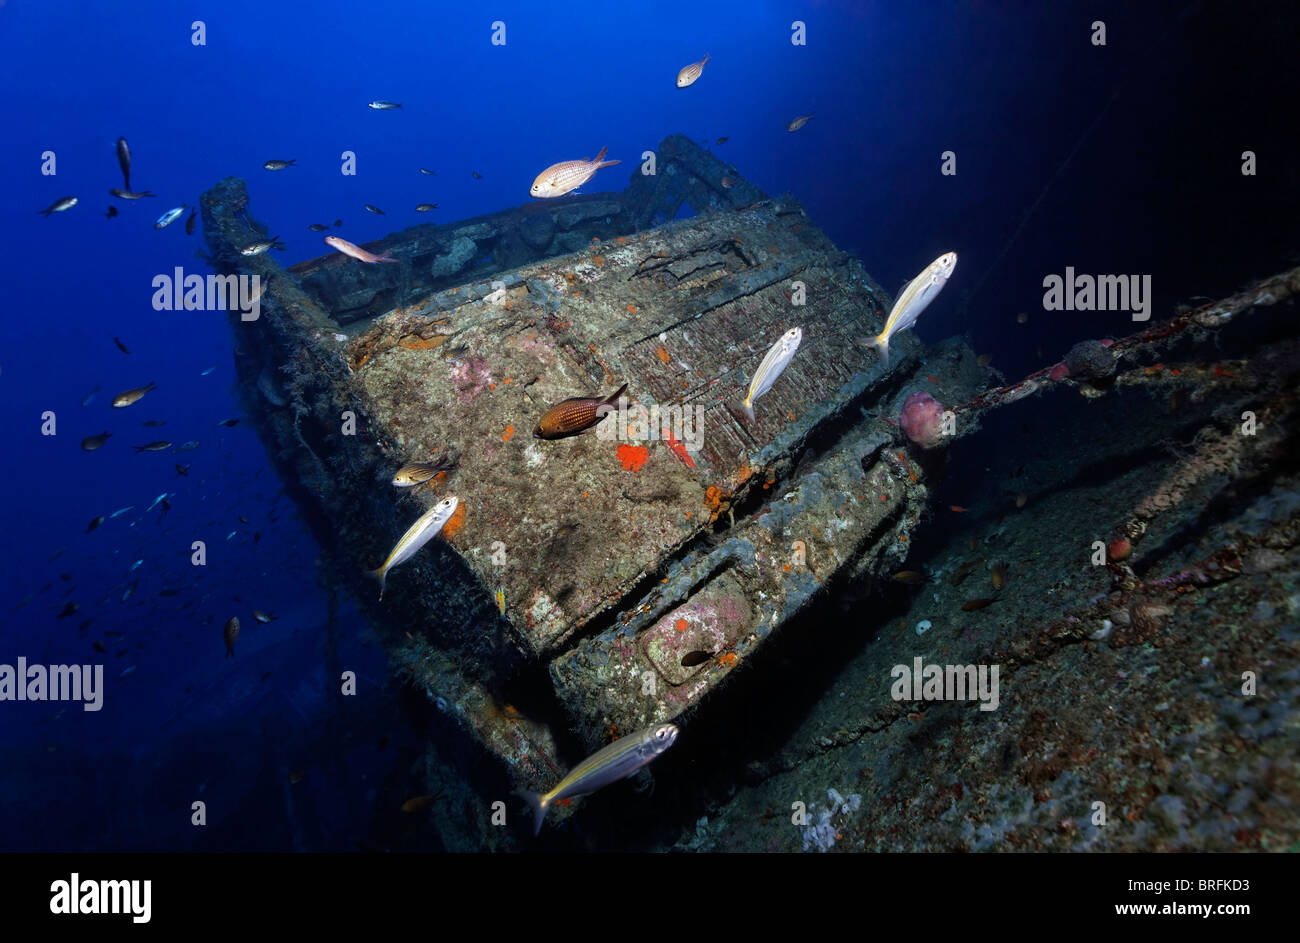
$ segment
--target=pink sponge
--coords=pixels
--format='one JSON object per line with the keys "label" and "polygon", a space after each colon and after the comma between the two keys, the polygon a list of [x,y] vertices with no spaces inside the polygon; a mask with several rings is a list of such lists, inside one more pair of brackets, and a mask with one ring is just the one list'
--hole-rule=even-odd
{"label": "pink sponge", "polygon": [[926,392],[915,392],[908,396],[904,401],[900,415],[900,425],[910,440],[925,449],[933,448],[941,443],[943,437],[941,429],[944,406]]}

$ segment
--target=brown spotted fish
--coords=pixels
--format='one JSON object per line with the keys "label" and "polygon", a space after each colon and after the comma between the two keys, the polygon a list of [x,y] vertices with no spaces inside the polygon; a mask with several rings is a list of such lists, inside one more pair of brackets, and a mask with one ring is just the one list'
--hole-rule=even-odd
{"label": "brown spotted fish", "polygon": [[567,399],[549,409],[541,419],[533,434],[535,438],[553,440],[581,434],[597,425],[606,414],[614,409],[614,405],[627,389],[625,382],[617,391],[608,397],[581,397]]}

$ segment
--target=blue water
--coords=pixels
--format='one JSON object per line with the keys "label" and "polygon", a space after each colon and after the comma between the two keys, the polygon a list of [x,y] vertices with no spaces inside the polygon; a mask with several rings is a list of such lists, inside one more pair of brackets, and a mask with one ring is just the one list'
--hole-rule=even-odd
{"label": "blue water", "polygon": [[[0,805],[11,815],[0,848],[346,849],[369,836],[385,778],[400,800],[418,741],[386,688],[383,655],[343,593],[332,620],[315,565],[317,550],[247,425],[217,425],[238,415],[230,326],[222,314],[152,310],[152,278],[180,266],[203,274],[202,236],[152,222],[228,175],[247,179],[254,214],[285,240],[282,265],[328,251],[307,224],[343,219],[342,236],[361,244],[416,223],[454,220],[522,204],[539,169],[606,148],[624,164],[604,171],[587,189],[622,189],[644,152],[675,131],[706,141],[765,192],[797,196],[814,222],[892,292],[943,251],[959,252],[958,276],[916,330],[928,343],[963,331],[1011,377],[1054,361],[1076,339],[1131,332],[1127,314],[1050,315],[1042,311],[1042,276],[1065,270],[1152,274],[1157,312],[1283,267],[1296,209],[1296,174],[1276,102],[1278,67],[1295,31],[1207,4],[768,3],[494,4],[392,2],[285,4],[227,0],[204,9],[167,2],[86,5],[0,0],[0,69],[6,147],[0,148],[5,330],[0,362],[5,494],[0,661],[103,662],[108,690],[100,713],[60,704],[0,704]],[[133,188],[158,194],[130,204],[107,195],[122,183],[113,148],[119,135],[131,142]],[[341,664],[359,673],[364,697],[341,699],[331,672]],[[713,59],[691,89],[674,88],[676,70],[708,53]],[[126,411],[109,408],[113,394],[154,381],[158,388]],[[202,443],[187,454],[133,452],[153,439]],[[221,627],[236,614],[243,624],[234,659],[225,659]],[[83,453],[79,440],[105,430],[114,434],[102,451]],[[1260,153],[1260,176],[1238,173],[1244,149]],[[81,202],[46,219],[37,212],[66,194]],[[188,822],[195,799],[209,803],[208,827]],[[190,566],[191,541],[207,542],[207,567]],[[134,509],[87,534],[89,521],[131,504]],[[1108,23],[1108,45],[1090,45],[1090,22]],[[806,22],[807,46],[791,45],[791,21]],[[206,46],[191,45],[193,19],[205,18]],[[956,152],[957,175],[940,175],[941,153]],[[358,174],[340,174],[343,152],[355,152]],[[269,158],[297,160],[282,173],[261,169]],[[368,110],[375,98],[402,102],[401,111]],[[795,135],[785,123],[812,111],[816,117]],[[492,45],[492,20],[505,22],[505,46]],[[276,613],[277,622],[258,626],[252,608]],[[42,175],[43,153],[53,152],[57,174]],[[165,491],[172,510],[143,510]],[[289,797],[289,772],[306,771]]]}

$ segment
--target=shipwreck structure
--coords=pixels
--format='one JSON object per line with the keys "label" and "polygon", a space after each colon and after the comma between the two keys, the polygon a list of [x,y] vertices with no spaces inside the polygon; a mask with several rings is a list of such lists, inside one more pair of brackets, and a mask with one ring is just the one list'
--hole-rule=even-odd
{"label": "shipwreck structure", "polygon": [[[966,401],[983,387],[973,353],[962,344],[947,344],[916,378],[918,341],[898,338],[889,371],[853,340],[877,330],[891,301],[856,260],[836,250],[791,197],[768,198],[729,165],[686,138],[662,141],[655,175],[634,174],[626,190],[554,200],[451,224],[418,226],[365,246],[402,264],[366,265],[336,253],[281,270],[271,255],[242,256],[238,249],[263,236],[241,180],[229,178],[205,193],[200,206],[213,264],[220,272],[270,278],[257,322],[232,315],[238,371],[257,427],[280,474],[322,541],[338,578],[353,587],[400,671],[480,747],[499,759],[516,786],[547,789],[577,758],[621,735],[704,708],[736,669],[828,584],[896,568],[926,501],[925,471],[893,443],[898,431],[886,421],[910,390],[940,384],[949,402]],[[607,395],[625,382],[624,408],[593,433],[552,442],[532,437],[539,416],[565,397]],[[390,575],[384,599],[361,571],[378,565],[414,518],[450,493],[460,508],[438,539]],[[737,405],[757,365],[776,339],[793,325],[803,328],[803,346],[749,423]],[[395,469],[415,460],[445,467],[427,486],[402,491],[389,485]]]}

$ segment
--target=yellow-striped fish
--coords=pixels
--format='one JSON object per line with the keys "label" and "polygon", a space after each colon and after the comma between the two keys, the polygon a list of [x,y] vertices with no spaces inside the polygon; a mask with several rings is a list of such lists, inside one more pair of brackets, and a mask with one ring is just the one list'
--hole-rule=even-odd
{"label": "yellow-striped fish", "polygon": [[748,388],[746,397],[741,404],[750,422],[754,421],[753,402],[768,391],[789,364],[801,342],[802,336],[801,328],[796,327],[786,332],[767,353],[755,373]]}
{"label": "yellow-striped fish", "polygon": [[404,465],[395,473],[391,483],[396,488],[410,488],[424,483],[430,480],[440,472],[445,470],[450,466],[440,463],[429,463],[415,462]]}
{"label": "yellow-striped fish", "polygon": [[366,575],[378,580],[380,584],[380,601],[383,596],[387,574],[393,568],[407,561],[441,530],[454,513],[458,505],[458,499],[453,496],[442,501],[431,508],[414,523],[399,540],[386,560],[380,567],[372,571],[366,571]]}
{"label": "yellow-striped fish", "polygon": [[506,601],[504,587],[497,587],[495,594],[496,601],[501,615],[504,616],[506,609]]}
{"label": "yellow-striped fish", "polygon": [[677,88],[683,88],[689,86],[695,82],[700,76],[704,67],[711,58],[706,54],[703,59],[696,63],[691,64],[681,69],[677,75],[676,84]]}
{"label": "yellow-striped fish", "polygon": [[544,794],[521,791],[517,793],[528,801],[534,812],[536,835],[540,830],[548,807],[555,801],[588,794],[635,773],[673,745],[679,732],[674,724],[665,724],[649,728],[621,739],[603,748],[579,764],[551,790]]}
{"label": "yellow-striped fish", "polygon": [[889,359],[888,346],[893,336],[913,326],[919,316],[943,288],[952,274],[957,260],[956,252],[948,252],[936,259],[908,284],[896,301],[881,333],[872,339],[860,338],[858,342],[865,346],[879,348],[884,366],[888,366]]}
{"label": "yellow-striped fish", "polygon": [[563,196],[575,190],[590,180],[599,169],[621,163],[619,160],[604,160],[607,149],[603,148],[593,160],[572,160],[558,163],[549,167],[536,177],[530,189],[530,195],[537,198],[551,198]]}

